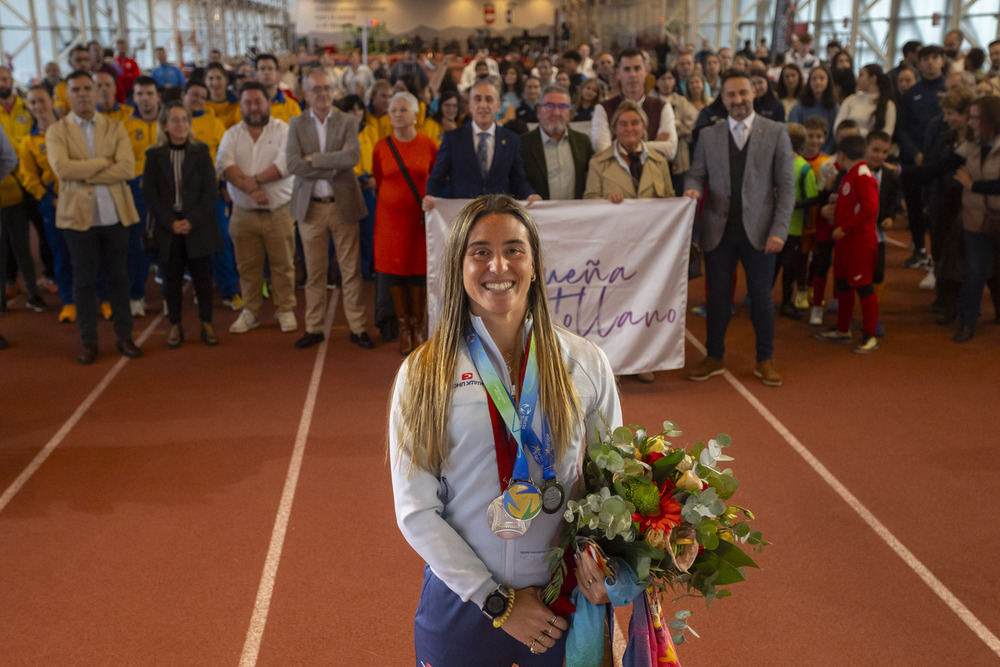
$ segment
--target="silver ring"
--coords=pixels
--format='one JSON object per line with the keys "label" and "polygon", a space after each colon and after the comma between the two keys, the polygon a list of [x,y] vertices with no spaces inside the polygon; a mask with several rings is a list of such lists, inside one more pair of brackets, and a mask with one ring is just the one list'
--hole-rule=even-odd
{"label": "silver ring", "polygon": [[595,579],[594,578],[590,578],[588,582],[588,587],[594,583],[595,581]]}
{"label": "silver ring", "polygon": [[549,624],[554,626],[557,619],[557,615],[553,615],[551,619],[549,620]]}
{"label": "silver ring", "polygon": [[533,640],[533,643],[537,643],[541,646],[545,646],[542,642],[542,638],[546,636],[546,633],[543,631],[537,639]]}

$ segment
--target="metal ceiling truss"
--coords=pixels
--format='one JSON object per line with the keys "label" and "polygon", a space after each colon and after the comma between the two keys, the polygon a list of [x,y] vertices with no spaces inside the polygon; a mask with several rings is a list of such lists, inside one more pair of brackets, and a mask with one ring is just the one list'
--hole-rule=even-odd
{"label": "metal ceiling truss", "polygon": [[166,47],[170,61],[204,62],[212,48],[219,48],[225,58],[245,55],[251,49],[283,51],[291,44],[287,0],[0,0],[0,51],[5,65],[13,66],[15,78],[23,83],[41,75],[46,62],[53,60],[66,70],[69,50],[96,38],[104,46],[114,48],[114,41],[125,38],[142,68],[155,66],[153,49],[158,46]]}

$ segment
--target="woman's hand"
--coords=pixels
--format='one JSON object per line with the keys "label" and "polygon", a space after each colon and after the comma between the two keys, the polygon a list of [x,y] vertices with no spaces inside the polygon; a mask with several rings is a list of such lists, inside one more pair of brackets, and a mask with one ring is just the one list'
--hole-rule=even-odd
{"label": "woman's hand", "polygon": [[184,235],[188,234],[191,230],[191,226],[190,222],[186,219],[174,220],[172,224],[172,229],[173,233],[177,234]]}
{"label": "woman's hand", "polygon": [[435,197],[426,194],[422,201],[422,208],[424,212],[430,212],[434,210],[435,206]]}
{"label": "woman's hand", "polygon": [[530,647],[533,653],[543,653],[554,646],[556,642],[568,628],[567,621],[554,613],[541,602],[538,588],[529,587],[515,591],[514,605],[508,620],[500,627],[515,639]]}
{"label": "woman's hand", "polygon": [[608,201],[614,204],[619,204],[623,202],[625,198],[623,193],[620,191],[613,191],[608,196]]}
{"label": "woman's hand", "polygon": [[971,188],[973,181],[971,175],[965,167],[959,167],[953,177],[956,181],[960,183],[964,188],[969,189]]}
{"label": "woman's hand", "polygon": [[575,572],[578,588],[587,600],[596,605],[605,604],[610,602],[605,583],[605,576],[592,556],[587,553],[578,553],[575,557],[576,565]]}

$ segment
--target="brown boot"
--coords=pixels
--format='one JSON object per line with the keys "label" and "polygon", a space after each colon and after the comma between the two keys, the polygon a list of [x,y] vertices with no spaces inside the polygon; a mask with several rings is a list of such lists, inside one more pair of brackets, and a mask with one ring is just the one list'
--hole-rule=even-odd
{"label": "brown boot", "polygon": [[414,344],[418,345],[422,344],[427,340],[428,332],[427,297],[426,287],[409,285],[409,293],[411,309],[411,325],[413,330]]}
{"label": "brown boot", "polygon": [[406,286],[398,285],[393,285],[391,288],[391,294],[399,325],[399,333],[398,337],[399,345],[399,351],[401,355],[407,355],[412,351],[413,347],[411,324],[411,305],[408,291]]}

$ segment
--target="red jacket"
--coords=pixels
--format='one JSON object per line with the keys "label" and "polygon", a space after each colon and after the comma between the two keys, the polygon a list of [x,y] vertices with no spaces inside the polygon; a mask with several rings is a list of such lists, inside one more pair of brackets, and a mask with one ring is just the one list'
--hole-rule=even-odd
{"label": "red jacket", "polygon": [[120,103],[125,103],[127,96],[132,90],[135,80],[141,75],[141,71],[135,60],[130,58],[126,58],[116,57],[114,62],[118,72],[116,96],[116,100]]}
{"label": "red jacket", "polygon": [[861,247],[877,248],[877,227],[879,207],[879,188],[878,183],[866,163],[862,161],[853,167],[840,182],[834,215],[834,228],[841,228],[847,234],[843,239],[837,240],[838,244],[849,244]]}

